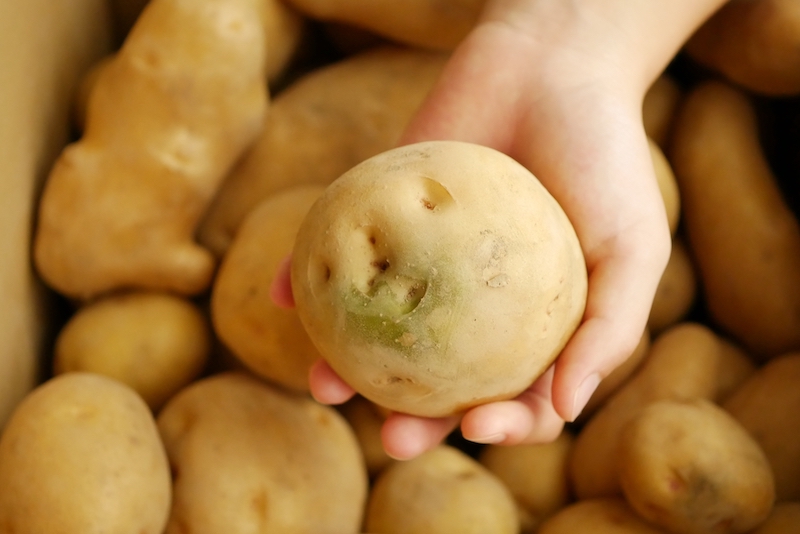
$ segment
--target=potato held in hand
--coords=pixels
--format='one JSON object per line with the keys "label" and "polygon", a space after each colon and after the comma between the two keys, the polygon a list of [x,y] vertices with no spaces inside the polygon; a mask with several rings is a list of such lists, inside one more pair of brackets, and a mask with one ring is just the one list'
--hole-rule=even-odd
{"label": "potato held in hand", "polygon": [[585,305],[587,286],[586,267],[575,232],[560,206],[531,173],[506,155],[485,147],[461,142],[433,141],[392,149],[358,164],[330,185],[308,213],[298,233],[293,255],[292,286],[299,315],[314,343],[334,370],[360,394],[389,409],[422,416],[444,416],[487,402],[514,397],[526,388],[552,363],[579,324]]}

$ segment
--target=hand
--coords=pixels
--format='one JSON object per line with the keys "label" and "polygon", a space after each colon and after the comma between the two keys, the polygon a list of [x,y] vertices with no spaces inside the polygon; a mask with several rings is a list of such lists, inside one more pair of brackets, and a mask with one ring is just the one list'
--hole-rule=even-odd
{"label": "hand", "polygon": [[[559,435],[565,422],[576,419],[600,381],[631,354],[641,338],[656,289],[669,256],[671,240],[663,202],[659,192],[641,118],[641,106],[645,91],[664,65],[621,61],[629,52],[624,38],[619,46],[591,46],[607,42],[615,29],[613,21],[598,24],[582,34],[579,27],[552,22],[541,24],[524,8],[537,2],[495,0],[487,5],[486,15],[454,53],[434,90],[409,126],[401,143],[435,139],[454,139],[487,145],[510,155],[533,172],[562,206],[575,227],[583,249],[589,276],[588,301],[583,321],[552,367],[516,399],[475,406],[460,417],[429,419],[394,413],[385,422],[382,435],[387,454],[400,459],[411,458],[436,445],[459,424],[464,438],[481,443],[517,444],[550,441]],[[310,373],[310,391],[320,403],[341,404],[356,393],[322,361]],[[275,285],[275,302],[292,305],[287,270]],[[678,45],[674,38],[658,51],[664,64]],[[694,25],[711,10],[711,1],[689,21]],[[694,27],[687,22],[685,34]]]}

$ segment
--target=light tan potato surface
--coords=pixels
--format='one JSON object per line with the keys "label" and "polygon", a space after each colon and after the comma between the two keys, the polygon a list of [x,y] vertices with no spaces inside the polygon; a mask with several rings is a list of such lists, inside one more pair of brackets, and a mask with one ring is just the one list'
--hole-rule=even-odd
{"label": "light tan potato surface", "polygon": [[161,534],[166,523],[171,497],[170,474],[166,456],[149,408],[133,390],[110,378],[90,373],[69,373],[49,380],[31,392],[16,409],[3,432],[0,444],[0,527],[3,533],[23,534],[64,533],[100,534],[133,532],[144,534]]}
{"label": "light tan potato surface", "polygon": [[344,419],[332,407],[321,405],[304,395],[291,394],[242,373],[222,373],[195,382],[170,400],[158,416],[158,424],[174,474],[174,497],[166,534],[218,534],[240,534],[259,532],[338,534],[359,531],[367,494],[367,477],[363,459],[353,432]]}
{"label": "light tan potato surface", "polygon": [[648,523],[637,514],[622,497],[610,497],[580,500],[562,509],[542,524],[536,534],[576,534],[580,533],[603,534],[661,534],[665,532]]}
{"label": "light tan potato surface", "polygon": [[587,287],[586,267],[575,232],[560,206],[529,171],[501,152],[468,143],[440,141],[414,144],[384,152],[357,165],[330,185],[311,209],[299,231],[293,254],[291,278],[298,314],[320,353],[343,379],[366,398],[389,409],[422,416],[446,416],[489,401],[510,398],[527,388],[555,359],[582,319]]}
{"label": "light tan potato surface", "polygon": [[624,427],[619,450],[620,479],[623,492],[631,506],[645,519],[675,534],[743,534],[761,524],[769,515],[775,500],[775,484],[772,470],[760,446],[741,424],[714,402],[703,399],[687,400],[662,400],[649,405]]}
{"label": "light tan potato surface", "polygon": [[310,207],[323,191],[323,186],[308,186],[289,188],[271,195],[247,216],[222,260],[212,288],[211,310],[214,329],[220,339],[245,366],[260,376],[280,385],[299,391],[308,391],[308,375],[310,367],[320,356],[305,331],[295,310],[281,308],[275,305],[270,295],[270,288],[281,263],[292,251],[297,230]]}
{"label": "light tan potato surface", "polygon": [[297,80],[274,97],[257,141],[227,177],[208,209],[198,230],[198,240],[219,257],[225,252],[244,217],[262,200],[274,192],[297,185],[327,185],[354,165],[396,145],[404,128],[438,77],[447,55],[396,46],[380,46],[313,70]]}
{"label": "light tan potato surface", "polygon": [[182,297],[165,293],[149,292],[134,292],[110,296],[83,306],[70,318],[59,333],[55,343],[54,370],[56,374],[79,371],[92,372],[111,377],[132,387],[155,412],[176,392],[200,375],[208,359],[211,345],[211,334],[209,322],[196,304]]}
{"label": "light tan potato surface", "polygon": [[365,522],[366,531],[383,534],[449,534],[455,532],[462,534],[516,534],[518,530],[517,510],[514,499],[507,487],[494,475],[474,459],[457,449],[447,445],[441,445],[411,460],[395,463],[384,470],[375,482],[370,493]]}
{"label": "light tan potato surface", "polygon": [[722,82],[710,81],[698,85],[687,94],[676,119],[670,158],[678,181],[683,207],[682,216],[688,245],[692,252],[710,322],[739,342],[756,357],[766,358],[800,348],[800,223],[784,199],[760,142],[758,122],[753,101],[746,93]]}
{"label": "light tan potato surface", "polygon": [[522,518],[522,532],[534,532],[543,521],[570,503],[572,498],[567,475],[568,460],[574,437],[570,432],[564,431],[553,442],[534,444],[523,444],[508,446],[488,445],[479,454],[478,458],[481,464],[501,480],[509,489],[521,508]]}
{"label": "light tan potato surface", "polygon": [[764,451],[772,467],[775,476],[777,495],[780,500],[800,500],[800,386],[800,351],[774,358],[754,371],[748,379],[735,388],[723,403],[723,407],[753,435]]}
{"label": "light tan potato surface", "polygon": [[699,291],[696,268],[693,260],[682,236],[674,236],[670,257],[657,287],[648,319],[648,327],[654,334],[658,334],[667,328],[685,319],[696,302]]}

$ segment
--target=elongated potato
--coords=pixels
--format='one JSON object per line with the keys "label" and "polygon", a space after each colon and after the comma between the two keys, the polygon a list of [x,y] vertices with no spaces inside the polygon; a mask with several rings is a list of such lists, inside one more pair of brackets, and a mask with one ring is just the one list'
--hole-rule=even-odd
{"label": "elongated potato", "polygon": [[291,253],[297,231],[309,208],[324,190],[324,186],[299,186],[281,191],[270,196],[248,215],[223,258],[212,289],[211,308],[214,329],[220,339],[245,366],[260,376],[280,385],[299,391],[308,391],[308,376],[310,367],[320,356],[305,331],[295,311],[276,307],[270,296],[270,287],[282,261]]}
{"label": "elongated potato", "polygon": [[652,138],[648,138],[648,144],[653,164],[658,185],[665,207],[667,218],[668,227],[673,235],[676,233],[680,219],[680,213],[681,209],[680,200],[680,194],[676,178],[672,169],[671,165],[662,149]]}
{"label": "elongated potato", "polygon": [[456,448],[446,445],[441,445],[411,460],[393,464],[381,473],[375,482],[370,493],[365,522],[367,532],[386,534],[449,534],[455,532],[466,534],[516,534],[519,528],[515,501],[508,488],[494,475],[478,462]]}
{"label": "elongated potato", "polygon": [[785,202],[759,142],[759,133],[753,104],[746,94],[724,83],[711,81],[701,84],[687,94],[676,121],[670,160],[679,183],[687,241],[695,260],[702,292],[711,320],[757,357],[765,358],[800,348],[800,224]]}
{"label": "elongated potato", "polygon": [[750,91],[772,96],[780,96],[800,94],[800,4],[795,0],[731,0],[726,3],[707,21],[699,28],[685,46],[686,53],[698,62],[720,73],[732,81]]}
{"label": "elongated potato", "polygon": [[764,522],[771,512],[775,499],[775,482],[770,464],[758,443],[738,421],[715,403],[704,399],[681,400],[671,399],[653,403],[644,408],[623,429],[619,450],[620,479],[623,492],[631,506],[645,519],[674,534],[739,534],[747,532]]}
{"label": "elongated potato", "polygon": [[351,428],[335,409],[317,403],[306,396],[288,393],[242,373],[222,373],[195,382],[170,400],[159,415],[157,421],[174,475],[174,498],[165,534],[192,534],[270,532],[337,534],[358,531],[361,525],[367,493],[367,479],[364,461]]}
{"label": "elongated potato", "polygon": [[327,185],[353,166],[370,157],[395,146],[404,128],[436,80],[446,59],[446,55],[393,46],[386,46],[367,51],[315,70],[296,81],[276,96],[272,102],[259,139],[232,171],[221,187],[199,227],[198,239],[206,247],[221,256],[229,245],[241,221],[258,203],[272,193],[296,185]]}
{"label": "elongated potato", "polygon": [[208,359],[211,345],[211,332],[209,322],[196,304],[182,297],[159,292],[131,292],[106,297],[83,306],[71,317],[58,334],[55,345],[54,370],[56,374],[80,371],[98,373],[115,379],[133,388],[155,412],[175,393],[200,375]]}
{"label": "elongated potato", "polygon": [[618,456],[619,437],[623,427],[646,406],[659,400],[700,398],[716,400],[724,383],[729,388],[730,372],[726,369],[733,364],[738,370],[741,353],[729,350],[726,343],[708,327],[699,323],[685,322],[671,327],[656,337],[642,366],[587,422],[576,437],[569,463],[569,475],[575,495],[580,499],[620,495]]}
{"label": "elongated potato", "polygon": [[800,386],[800,353],[790,353],[771,360],[759,368],[743,383],[738,386],[723,403],[723,407],[752,434],[765,452],[775,474],[777,495],[780,500],[800,500]]}
{"label": "elongated potato", "polygon": [[473,27],[486,0],[406,0],[400,3],[389,0],[286,0],[288,4],[310,17],[318,20],[345,23],[368,30],[401,43],[426,48],[449,50],[454,48]]}
{"label": "elongated potato", "polygon": [[339,177],[310,209],[299,230],[292,256],[291,282],[298,315],[321,355],[346,382],[368,399],[391,410],[430,417],[453,415],[478,404],[517,396],[552,364],[581,321],[586,301],[587,277],[585,262],[574,228],[554,198],[526,168],[499,151],[475,144],[453,141],[429,141],[396,148],[366,160]]}
{"label": "elongated potato", "polygon": [[543,523],[536,534],[576,534],[581,533],[604,534],[661,534],[665,532],[648,523],[637,514],[622,497],[611,497],[580,500],[562,509]]}
{"label": "elongated potato", "polygon": [[194,241],[195,228],[224,177],[246,148],[257,138],[267,106],[264,40],[260,0],[150,0],[116,56],[100,73],[88,102],[86,129],[82,137],[64,149],[47,179],[40,202],[34,248],[35,265],[43,279],[57,291],[74,299],[87,299],[121,288],[164,290],[186,295],[201,293],[210,285],[216,258]]}
{"label": "elongated potato", "polygon": [[574,437],[570,432],[564,431],[552,442],[537,444],[523,444],[508,446],[488,445],[479,453],[478,460],[484,466],[507,486],[516,500],[521,510],[521,533],[534,533],[542,522],[570,503],[572,499],[567,473],[567,464]]}
{"label": "elongated potato", "polygon": [[76,372],[51,379],[36,388],[20,403],[6,426],[0,439],[0,527],[4,533],[24,534],[65,533],[99,534],[129,532],[145,534],[161,534],[167,521],[171,496],[170,473],[166,455],[149,408],[133,390],[117,381],[97,374]]}

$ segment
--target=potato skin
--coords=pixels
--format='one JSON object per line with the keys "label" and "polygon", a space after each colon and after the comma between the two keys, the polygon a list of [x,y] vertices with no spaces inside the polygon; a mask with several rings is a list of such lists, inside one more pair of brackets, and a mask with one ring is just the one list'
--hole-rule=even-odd
{"label": "potato skin", "polygon": [[299,391],[309,391],[308,375],[311,365],[320,357],[304,329],[295,311],[278,307],[270,298],[270,288],[281,263],[291,252],[297,231],[308,209],[324,190],[324,186],[295,186],[276,193],[260,203],[243,222],[221,262],[212,290],[211,301],[211,314],[215,331],[221,340],[244,365],[256,374],[277,384]]}
{"label": "potato skin", "polygon": [[171,481],[166,455],[149,408],[133,390],[117,381],[98,374],[75,372],[52,378],[35,389],[20,403],[4,430],[0,443],[0,521],[3,532],[18,534],[120,534],[132,532],[144,534],[161,534],[167,519],[171,496]]}
{"label": "potato skin", "polygon": [[660,534],[664,532],[641,518],[622,497],[606,497],[580,500],[563,508],[544,522],[537,531],[537,534],[576,534],[580,533],[603,534]]}
{"label": "potato skin", "polygon": [[681,194],[682,215],[687,243],[693,254],[702,293],[712,323],[739,342],[756,357],[767,358],[800,348],[800,224],[784,200],[760,143],[757,119],[753,103],[746,93],[722,82],[710,81],[698,85],[687,94],[676,119],[670,157]]}
{"label": "potato skin", "polygon": [[466,534],[515,534],[519,531],[515,501],[508,488],[494,475],[479,463],[458,449],[447,445],[441,445],[411,460],[395,463],[384,470],[375,481],[370,495],[365,521],[367,531],[384,534],[449,534],[455,532]]}
{"label": "potato skin", "polygon": [[93,372],[114,378],[132,387],[154,411],[158,411],[171,396],[200,375],[208,359],[211,342],[210,323],[196,304],[180,296],[159,292],[135,291],[111,295],[84,305],[72,316],[59,333],[55,347],[54,372],[58,374],[77,371]]}
{"label": "potato skin", "polygon": [[346,382],[371,401],[397,411],[424,416],[448,416],[484,402],[513,397],[529,386],[554,360],[582,319],[587,287],[586,267],[575,232],[560,206],[528,170],[500,152],[473,144],[451,141],[432,141],[393,149],[358,164],[330,185],[309,212],[298,233],[293,254],[292,285],[299,316],[323,357]]}
{"label": "potato skin", "polygon": [[750,374],[748,379],[735,388],[723,403],[723,407],[752,434],[765,452],[775,475],[777,496],[781,500],[800,500],[800,386],[800,352],[793,352],[773,359],[763,365]]}
{"label": "potato skin", "polygon": [[744,533],[761,524],[771,512],[775,498],[775,483],[771,468],[763,451],[746,429],[717,404],[705,399],[680,400],[670,399],[650,404],[625,426],[620,440],[619,457],[621,487],[629,503],[643,518],[675,534],[725,534]]}
{"label": "potato skin", "polygon": [[353,432],[344,419],[332,407],[319,404],[304,395],[290,393],[243,373],[226,372],[197,381],[169,401],[156,420],[175,476],[173,504],[165,534],[203,534],[264,532],[334,534],[359,531],[367,493],[366,467]]}

